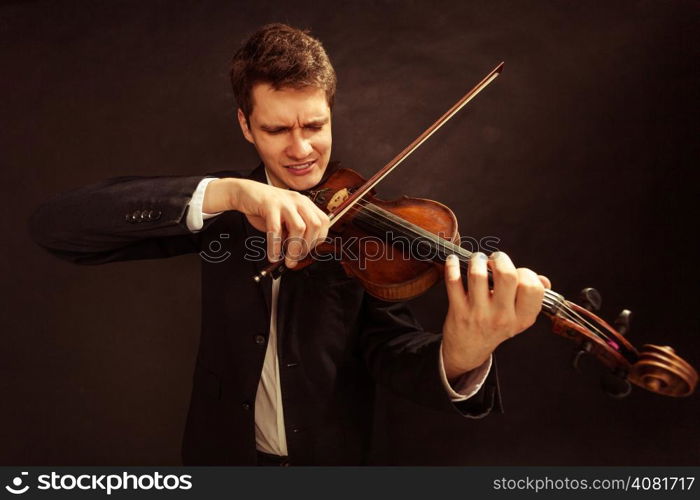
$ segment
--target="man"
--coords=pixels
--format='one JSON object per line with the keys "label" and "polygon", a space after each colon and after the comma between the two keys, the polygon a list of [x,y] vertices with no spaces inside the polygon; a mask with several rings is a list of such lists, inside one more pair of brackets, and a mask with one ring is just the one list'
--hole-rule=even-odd
{"label": "man", "polygon": [[[251,279],[267,262],[248,258],[251,238],[265,238],[270,262],[283,257],[289,269],[329,233],[329,217],[301,192],[314,187],[328,173],[332,141],[331,114],[336,83],[334,71],[319,41],[290,26],[276,24],[263,27],[234,55],[231,77],[238,108],[237,117],[244,136],[256,149],[263,163],[246,178],[228,171],[193,177],[120,177],[65,193],[40,206],[30,221],[35,240],[53,254],[77,263],[92,264],[202,252],[202,334],[194,373],[192,395],[183,444],[184,464],[252,465],[257,464],[327,465],[365,463],[370,445],[374,388],[377,382],[406,397],[434,408],[478,419],[499,406],[499,394],[491,354],[498,344],[530,326],[538,314],[547,280],[526,269],[516,269],[506,254],[476,255],[470,263],[465,293],[456,259],[448,259],[444,274],[450,304],[441,334],[423,332],[404,304],[383,302],[370,296],[333,261],[323,262],[256,284]],[[487,268],[493,272],[493,292],[488,289]],[[212,257],[211,252],[224,247],[225,253]]]}

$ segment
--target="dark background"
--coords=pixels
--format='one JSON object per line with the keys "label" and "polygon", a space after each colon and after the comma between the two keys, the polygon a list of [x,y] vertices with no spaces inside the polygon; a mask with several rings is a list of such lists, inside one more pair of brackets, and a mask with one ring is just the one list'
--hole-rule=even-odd
{"label": "dark background", "polygon": [[[635,311],[630,341],[674,346],[693,365],[700,366],[695,229],[698,96],[698,3],[693,1],[560,2],[198,2],[8,2],[0,6],[0,97],[3,218],[0,378],[0,463],[35,465],[99,464],[128,465],[177,464],[199,334],[199,269],[197,255],[81,268],[55,259],[30,242],[25,221],[34,208],[54,193],[116,175],[191,175],[232,167],[246,172],[257,163],[253,149],[239,136],[228,78],[228,61],[239,42],[264,22],[283,21],[310,30],[324,42],[338,73],[339,87],[334,115],[334,158],[366,175],[375,172],[503,59],[504,74],[385,181],[380,191],[386,198],[403,193],[440,200],[457,212],[462,236],[495,236],[515,262],[549,276],[556,290],[573,299],[586,285],[600,289],[604,300],[602,315],[612,321],[622,307]],[[612,399],[600,391],[595,363],[587,364],[581,376],[570,369],[571,344],[551,333],[545,317],[530,330],[497,349],[506,414],[475,421],[442,415],[382,393],[377,411],[377,462],[396,464],[572,465],[700,465],[699,397],[672,399],[637,389],[625,400]],[[426,328],[439,329],[447,306],[441,284],[413,303]]]}

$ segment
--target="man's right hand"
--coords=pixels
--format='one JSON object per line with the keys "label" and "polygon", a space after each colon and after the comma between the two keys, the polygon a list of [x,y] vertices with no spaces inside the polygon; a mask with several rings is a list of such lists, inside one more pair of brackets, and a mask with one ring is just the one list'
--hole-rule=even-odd
{"label": "man's right hand", "polygon": [[307,197],[295,191],[275,187],[251,180],[232,178],[222,178],[210,182],[206,188],[202,208],[203,213],[213,213],[231,210],[235,210],[245,214],[252,226],[267,235],[267,249],[269,262],[274,262],[282,258],[283,242],[287,244],[284,249],[285,265],[292,269],[309,251],[326,238],[330,221],[328,216]]}

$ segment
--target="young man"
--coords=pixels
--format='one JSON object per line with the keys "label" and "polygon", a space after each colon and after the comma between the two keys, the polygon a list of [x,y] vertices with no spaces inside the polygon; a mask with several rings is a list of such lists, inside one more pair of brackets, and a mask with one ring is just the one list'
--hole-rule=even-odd
{"label": "young man", "polygon": [[[318,262],[299,271],[286,272],[282,278],[255,283],[250,277],[267,264],[247,258],[250,238],[265,238],[270,262],[283,256],[289,268],[329,232],[329,217],[300,192],[318,185],[329,166],[332,139],[331,118],[336,75],[319,41],[290,26],[278,24],[263,27],[235,54],[231,74],[242,134],[256,149],[263,163],[246,178],[228,171],[193,177],[120,177],[65,193],[39,207],[30,221],[35,241],[55,255],[77,263],[94,264],[123,260],[166,257],[192,252],[202,253],[202,331],[183,446],[184,464],[252,465],[257,464],[328,465],[365,463],[370,443],[375,382],[408,398],[435,408],[479,419],[500,404],[492,353],[497,345],[532,325],[540,309],[547,280],[526,269],[516,269],[506,254],[475,255],[470,264],[465,292],[456,259],[449,259],[444,272],[450,307],[441,334],[422,331],[405,305],[380,301],[368,295],[356,281],[346,276],[338,262]],[[213,259],[207,251],[224,246],[225,252]],[[493,271],[493,291],[488,290],[487,267]]]}

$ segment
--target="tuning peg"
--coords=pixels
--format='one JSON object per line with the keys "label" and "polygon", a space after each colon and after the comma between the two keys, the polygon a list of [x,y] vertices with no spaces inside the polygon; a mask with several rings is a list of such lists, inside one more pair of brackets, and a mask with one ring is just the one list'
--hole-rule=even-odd
{"label": "tuning peg", "polygon": [[602,298],[599,292],[594,288],[589,287],[583,289],[579,294],[580,305],[589,311],[594,312],[599,310],[602,304]]}
{"label": "tuning peg", "polygon": [[611,397],[619,399],[626,397],[630,394],[632,387],[626,375],[612,372],[609,372],[601,377],[601,388]]}
{"label": "tuning peg", "polygon": [[617,318],[614,323],[617,330],[623,337],[629,332],[630,326],[630,321],[632,316],[632,312],[627,309],[623,309],[619,314]]}
{"label": "tuning peg", "polygon": [[580,367],[580,361],[584,358],[589,354],[592,348],[591,342],[586,341],[581,344],[579,348],[574,351],[574,356],[572,360],[572,366],[577,372],[582,373]]}

